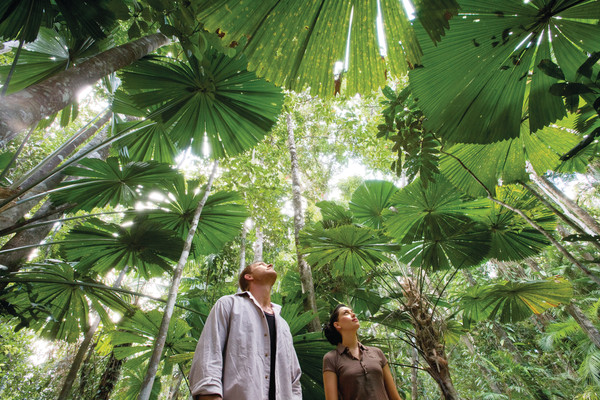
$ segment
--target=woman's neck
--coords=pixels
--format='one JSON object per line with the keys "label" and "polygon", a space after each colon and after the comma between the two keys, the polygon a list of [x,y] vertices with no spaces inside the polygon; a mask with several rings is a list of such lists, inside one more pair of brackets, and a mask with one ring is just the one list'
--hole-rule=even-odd
{"label": "woman's neck", "polygon": [[354,349],[358,347],[358,340],[357,335],[355,330],[354,332],[350,332],[348,333],[342,334],[342,344],[350,349]]}

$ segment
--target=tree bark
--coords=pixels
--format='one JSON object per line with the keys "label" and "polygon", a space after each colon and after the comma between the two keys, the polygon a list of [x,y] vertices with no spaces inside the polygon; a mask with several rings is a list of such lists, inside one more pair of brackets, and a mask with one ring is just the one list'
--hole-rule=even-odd
{"label": "tree bark", "polygon": [[167,336],[169,325],[171,320],[178,291],[182,276],[183,270],[188,258],[193,240],[203,208],[208,198],[217,170],[218,163],[215,160],[212,172],[207,182],[203,197],[196,208],[188,234],[178,263],[174,270],[173,279],[169,292],[161,324],[157,335],[149,362],[147,371],[138,396],[138,400],[148,400],[151,394],[151,391],[162,355]]}
{"label": "tree bark", "polygon": [[539,176],[533,173],[534,182],[547,191],[557,199],[558,204],[565,207],[566,209],[574,214],[581,220],[583,229],[587,228],[596,235],[600,236],[600,224],[586,211],[575,202],[568,197],[560,190],[547,178],[543,176]]}
{"label": "tree bark", "polygon": [[315,332],[321,329],[319,320],[311,268],[304,259],[303,254],[300,249],[300,244],[299,235],[304,225],[304,219],[302,207],[302,198],[300,184],[300,174],[298,164],[294,132],[294,127],[291,115],[288,112],[287,117],[288,145],[291,163],[292,189],[292,200],[294,211],[294,235],[298,268],[299,270],[303,294],[306,294],[304,301],[304,307],[306,311],[313,311],[315,318],[309,323],[309,331]]}
{"label": "tree bark", "polygon": [[[25,188],[30,186],[47,175],[53,170],[78,147],[98,132],[100,128],[106,124],[112,116],[112,112],[107,112],[104,115],[67,145],[54,155],[43,167],[33,174],[22,183],[20,187]],[[39,198],[35,198],[30,201],[26,201],[5,210],[0,213],[0,231],[12,226],[39,202]],[[23,197],[19,199],[20,201],[55,188],[64,178],[63,174],[57,173],[38,184],[31,190],[26,193]],[[105,128],[99,136],[104,140],[108,134]],[[100,142],[94,141],[94,145]],[[86,149],[91,148],[86,145]]]}
{"label": "tree bark", "polygon": [[254,263],[263,261],[263,251],[264,237],[261,228],[257,224],[255,231],[256,239],[253,245],[253,253],[254,251],[253,261]]}
{"label": "tree bark", "polygon": [[[57,400],[66,400],[69,395],[84,357],[91,343],[97,329],[100,323],[100,319],[98,315],[94,322],[90,326],[84,337],[84,338],[78,350],[63,384],[62,388]],[[124,277],[127,271],[127,266],[119,274],[112,287],[115,288],[119,288]]]}
{"label": "tree bark", "polygon": [[[111,394],[119,379],[121,367],[122,367],[124,360],[119,360],[114,356],[114,352],[111,352],[109,360],[101,378],[94,400],[110,400]],[[130,346],[130,344],[126,344],[128,345],[123,346]]]}
{"label": "tree bark", "polygon": [[584,314],[578,306],[571,302],[566,306],[566,310],[577,322],[584,332],[596,347],[600,349],[600,332],[595,326],[591,320]]}
{"label": "tree bark", "polygon": [[240,275],[246,265],[246,248],[247,228],[245,223],[242,227],[241,238],[240,243],[239,270]]}
{"label": "tree bark", "polygon": [[60,111],[74,100],[77,93],[86,86],[92,85],[99,80],[107,75],[133,63],[148,54],[169,43],[169,39],[161,33],[156,33],[108,50],[93,57],[74,67],[61,72],[39,83],[5,97],[0,104],[0,147],[17,136],[20,132],[32,126],[45,117]]}

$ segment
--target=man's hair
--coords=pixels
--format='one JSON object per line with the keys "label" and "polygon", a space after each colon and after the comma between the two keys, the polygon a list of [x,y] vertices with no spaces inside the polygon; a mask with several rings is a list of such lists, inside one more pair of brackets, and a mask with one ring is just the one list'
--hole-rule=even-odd
{"label": "man's hair", "polygon": [[249,288],[249,282],[245,277],[246,274],[251,274],[253,266],[257,263],[253,263],[248,265],[241,271],[238,282],[241,290],[242,291],[247,291]]}

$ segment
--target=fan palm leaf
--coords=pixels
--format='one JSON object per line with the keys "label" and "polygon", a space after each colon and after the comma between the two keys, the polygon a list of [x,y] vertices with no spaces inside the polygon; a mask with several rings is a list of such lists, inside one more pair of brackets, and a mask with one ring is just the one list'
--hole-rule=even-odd
{"label": "fan palm leaf", "polygon": [[353,194],[349,206],[357,222],[371,228],[378,229],[383,228],[383,211],[387,209],[392,205],[391,200],[392,196],[396,193],[397,189],[392,183],[384,181],[365,181]]}
{"label": "fan palm leaf", "polygon": [[109,327],[113,324],[104,307],[124,314],[129,307],[114,293],[92,285],[79,285],[78,282],[89,284],[101,284],[75,270],[69,263],[53,263],[51,264],[36,264],[31,269],[19,273],[14,276],[17,281],[14,286],[19,288],[17,296],[10,296],[9,301],[19,315],[21,320],[31,328],[39,331],[40,335],[52,340],[58,339],[74,342],[80,338],[80,334],[89,328],[89,316],[92,309],[99,315],[104,325]]}
{"label": "fan palm leaf", "polygon": [[42,25],[50,20],[50,25],[56,20],[63,20],[74,35],[79,37],[90,36],[97,39],[106,37],[106,32],[115,22],[115,17],[111,10],[110,0],[83,1],[79,0],[5,0],[0,3],[0,35],[4,40],[21,39],[27,42],[31,42],[35,40]]}
{"label": "fan palm leaf", "polygon": [[283,97],[281,90],[265,80],[258,79],[255,74],[246,70],[246,63],[243,57],[230,58],[215,51],[210,51],[205,58],[205,64],[200,65],[193,57],[189,64],[172,62],[165,59],[159,60],[155,58],[143,60],[123,71],[123,87],[131,93],[131,99],[139,108],[155,108],[154,119],[172,127],[170,132],[173,141],[181,148],[190,146],[198,154],[203,154],[205,136],[210,148],[211,156],[217,158],[227,155],[234,155],[249,149],[261,140],[272,127],[282,107]]}
{"label": "fan palm leaf", "polygon": [[302,251],[307,254],[306,261],[314,267],[319,267],[331,263],[335,274],[361,276],[365,273],[363,268],[372,268],[376,265],[390,259],[384,254],[397,250],[398,246],[390,243],[390,238],[385,237],[379,232],[368,228],[351,225],[345,225],[334,228],[328,229],[315,228],[305,230],[301,236],[301,242],[304,247]]}
{"label": "fan palm leaf", "polygon": [[[489,213],[483,220],[491,231],[491,248],[488,256],[502,261],[517,261],[537,254],[551,243],[544,235],[532,227],[521,217],[515,213],[495,203],[491,203]],[[532,195],[522,187],[511,185],[506,185],[496,188],[496,198],[526,213],[540,226],[546,231],[551,232],[556,229],[556,218],[552,211],[546,208]]]}
{"label": "fan palm leaf", "polygon": [[144,191],[155,188],[165,181],[173,179],[178,173],[169,165],[152,161],[138,162],[128,162],[115,157],[110,157],[105,161],[98,159],[84,159],[79,162],[80,166],[69,166],[63,172],[67,175],[76,176],[81,178],[62,183],[57,190],[51,196],[53,202],[57,204],[73,203],[72,211],[84,210],[90,211],[94,208],[109,205],[114,207],[118,204],[131,207]]}
{"label": "fan palm leaf", "polygon": [[[192,242],[193,246],[192,254],[196,256],[203,254],[211,254],[220,252],[224,244],[234,239],[240,232],[243,224],[248,217],[247,209],[241,204],[240,196],[235,192],[215,192],[209,196],[201,214],[196,233]],[[178,176],[168,184],[167,190],[170,194],[169,199],[158,203],[159,209],[147,212],[149,220],[154,222],[166,229],[173,231],[183,239],[187,236],[195,210],[204,193],[200,188],[199,182],[193,181],[185,182],[182,177]]]}
{"label": "fan palm leaf", "polygon": [[446,152],[453,156],[443,155],[440,162],[440,171],[452,184],[464,192],[474,197],[487,196],[487,191],[481,185],[454,157],[458,158],[493,194],[500,179],[504,183],[514,183],[518,181],[528,181],[529,175],[526,171],[526,165],[528,161],[538,174],[542,174],[549,170],[555,170],[560,163],[560,156],[569,150],[579,142],[578,136],[563,129],[552,127],[546,127],[530,135],[527,120],[521,126],[521,135],[516,138],[489,144],[467,144],[463,143],[452,146]]}
{"label": "fan palm leaf", "polygon": [[[392,0],[354,2],[329,0],[307,2],[302,0],[292,1],[269,0],[260,3],[228,0],[215,1],[204,1],[198,4],[198,18],[209,32],[220,31],[231,45],[247,42],[244,51],[248,58],[250,69],[276,84],[299,92],[310,86],[313,95],[330,97],[338,93],[343,75],[348,95],[370,92],[384,84],[388,70],[394,75],[405,73],[408,67],[406,59],[413,64],[418,62],[420,50],[411,25],[400,2]],[[380,6],[383,32],[386,39],[386,58],[389,62],[383,63],[377,31],[378,4]],[[418,3],[423,9],[442,8],[444,2],[437,0],[425,0]],[[335,81],[334,66],[347,60],[348,64]]]}
{"label": "fan palm leaf", "polygon": [[326,229],[333,227],[344,225],[348,225],[353,223],[353,215],[351,211],[341,205],[331,201],[321,201],[315,204],[319,207],[322,217],[321,226]]}
{"label": "fan palm leaf", "polygon": [[[110,335],[111,344],[115,346],[113,351],[117,359],[123,359],[135,355],[128,363],[128,367],[133,368],[138,368],[146,361],[150,358],[153,348],[154,341],[158,332],[164,314],[158,310],[152,310],[146,313],[138,310],[133,316],[124,319],[119,325],[117,330],[113,331]],[[183,318],[174,318],[169,327],[165,344],[162,356],[168,362],[170,356],[192,352],[195,350],[197,340],[188,335],[190,328]],[[131,346],[122,346],[126,344]]]}
{"label": "fan palm leaf", "polygon": [[[596,1],[544,0],[525,2],[518,0],[507,0],[500,3],[492,0],[461,0],[459,16],[451,21],[451,28],[439,45],[420,40],[423,49],[422,66],[410,72],[410,83],[421,108],[427,117],[426,127],[450,142],[489,143],[519,137],[522,118],[527,116],[530,122],[529,131],[534,132],[565,116],[566,112],[561,97],[549,95],[550,86],[557,81],[543,73],[538,66],[542,60],[550,59],[553,54],[568,79],[574,78],[578,68],[587,58],[587,54],[600,49],[600,26],[596,23],[600,16],[600,9]],[[417,37],[425,37],[424,32]]]}
{"label": "fan palm leaf", "polygon": [[178,237],[171,231],[166,229],[161,225],[155,222],[144,220],[139,220],[127,227],[106,223],[96,219],[90,219],[86,223],[71,229],[65,238],[62,248],[67,258],[73,261],[78,261],[77,270],[86,271],[93,270],[98,273],[103,274],[114,268],[118,269],[128,266],[135,269],[143,278],[147,279],[152,276],[160,276],[163,272],[172,270],[172,262],[178,259],[183,247],[183,240]]}

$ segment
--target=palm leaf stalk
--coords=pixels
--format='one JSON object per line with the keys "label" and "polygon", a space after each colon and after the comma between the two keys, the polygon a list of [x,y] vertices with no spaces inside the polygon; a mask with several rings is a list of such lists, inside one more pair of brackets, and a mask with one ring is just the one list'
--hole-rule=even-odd
{"label": "palm leaf stalk", "polygon": [[68,69],[44,81],[17,92],[4,97],[0,109],[0,143],[5,143],[13,139],[20,132],[44,118],[61,110],[72,102],[76,94],[82,87],[91,85],[103,77],[130,64],[160,47],[169,43],[169,39],[161,33],[156,33],[108,50],[93,57],[73,68]]}
{"label": "palm leaf stalk", "polygon": [[[90,326],[86,333],[82,342],[79,347],[77,352],[74,358],[68,373],[64,381],[59,395],[57,400],[65,400],[68,398],[84,357],[89,347],[101,320],[98,316]],[[115,288],[119,288],[125,276],[128,269],[127,266],[121,270],[119,275],[111,287]]]}
{"label": "palm leaf stalk", "polygon": [[144,378],[140,392],[138,396],[138,400],[148,400],[152,392],[152,389],[167,336],[168,331],[183,271],[185,265],[189,256],[192,244],[203,208],[209,196],[213,181],[217,171],[218,161],[215,160],[212,171],[205,188],[204,195],[196,208],[188,234],[179,260],[175,269],[164,312],[160,327],[156,338],[146,374]]}
{"label": "palm leaf stalk", "polygon": [[566,257],[569,261],[575,265],[585,274],[598,285],[600,285],[600,279],[596,276],[586,267],[582,264],[563,246],[549,233],[547,231],[534,221],[521,210],[514,207],[494,197],[491,191],[487,187],[458,157],[443,150],[441,152],[455,159],[482,187],[486,191],[488,199],[497,204],[517,214],[521,217],[531,226],[540,233]]}

